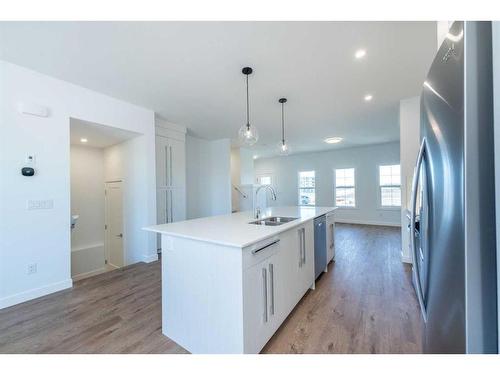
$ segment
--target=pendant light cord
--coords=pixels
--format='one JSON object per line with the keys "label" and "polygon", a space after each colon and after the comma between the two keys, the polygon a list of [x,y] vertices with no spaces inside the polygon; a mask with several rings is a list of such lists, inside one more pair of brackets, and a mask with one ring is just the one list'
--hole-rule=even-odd
{"label": "pendant light cord", "polygon": [[248,78],[248,74],[246,74],[246,95],[247,113],[247,127],[248,131],[250,129],[249,116],[249,91]]}
{"label": "pendant light cord", "polygon": [[285,137],[284,120],[284,103],[281,103],[282,107],[281,115],[282,119],[282,143],[284,146],[285,142]]}

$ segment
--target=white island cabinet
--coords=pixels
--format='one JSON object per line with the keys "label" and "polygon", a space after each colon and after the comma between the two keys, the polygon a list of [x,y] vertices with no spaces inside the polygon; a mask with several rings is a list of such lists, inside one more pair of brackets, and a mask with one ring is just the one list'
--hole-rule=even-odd
{"label": "white island cabinet", "polygon": [[252,224],[252,212],[245,212],[161,225],[145,228],[162,234],[162,330],[164,334],[192,353],[258,353],[268,341],[309,288],[314,287],[314,245],[313,218],[333,212],[333,207],[283,207],[267,209],[264,217],[277,216],[298,218],[290,222],[277,226],[265,226]]}

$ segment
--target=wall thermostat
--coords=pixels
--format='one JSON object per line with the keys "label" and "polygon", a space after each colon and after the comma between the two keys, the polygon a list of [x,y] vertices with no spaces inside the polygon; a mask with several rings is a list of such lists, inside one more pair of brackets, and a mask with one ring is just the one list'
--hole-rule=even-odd
{"label": "wall thermostat", "polygon": [[23,176],[34,176],[35,172],[34,168],[30,167],[23,167],[21,171]]}

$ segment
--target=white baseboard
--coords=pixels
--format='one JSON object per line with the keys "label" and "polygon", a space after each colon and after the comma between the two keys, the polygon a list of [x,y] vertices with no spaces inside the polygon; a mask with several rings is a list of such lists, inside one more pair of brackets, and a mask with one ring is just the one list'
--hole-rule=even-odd
{"label": "white baseboard", "polygon": [[75,281],[81,280],[89,277],[97,275],[103,273],[107,271],[107,268],[104,267],[99,269],[86,272],[82,273],[72,276],[72,280]]}
{"label": "white baseboard", "polygon": [[147,255],[143,255],[143,257],[142,261],[146,263],[148,263],[153,262],[158,260],[158,255],[156,252],[155,254]]}
{"label": "white baseboard", "polygon": [[40,297],[72,287],[73,283],[71,279],[67,279],[56,283],[46,285],[42,287],[36,288],[29,290],[0,299],[0,309],[8,307]]}
{"label": "white baseboard", "polygon": [[352,224],[369,225],[386,226],[401,227],[401,223],[387,222],[369,221],[363,220],[349,219],[345,219],[335,218],[335,222],[341,223]]}

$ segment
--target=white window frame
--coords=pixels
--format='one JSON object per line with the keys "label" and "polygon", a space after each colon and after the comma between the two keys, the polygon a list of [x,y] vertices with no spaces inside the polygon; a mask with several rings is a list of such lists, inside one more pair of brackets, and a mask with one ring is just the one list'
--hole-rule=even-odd
{"label": "white window frame", "polygon": [[[333,171],[333,185],[334,205],[340,209],[357,209],[357,205],[358,201],[357,195],[356,180],[357,180],[356,175],[356,168],[354,167],[340,167],[338,168],[334,168]],[[337,206],[337,188],[353,188],[354,190],[354,206]],[[354,171],[354,185],[350,186],[337,186],[336,181],[336,171],[339,170],[344,170],[346,169],[353,169]]]}
{"label": "white window frame", "polygon": [[[297,172],[297,192],[298,206],[309,207],[315,207],[316,205],[316,171],[314,170],[301,170]],[[308,187],[301,187],[300,184],[300,174],[303,172],[314,172],[314,188]],[[300,199],[301,195],[300,193],[301,189],[313,189],[314,191],[315,203],[313,204],[301,204],[301,200]]]}
{"label": "white window frame", "polygon": [[256,176],[256,184],[261,185],[261,178],[265,177],[269,177],[271,182],[270,185],[274,187],[275,187],[275,179],[273,173],[262,173],[257,175]]}
{"label": "white window frame", "polygon": [[[378,209],[381,210],[396,210],[396,211],[401,209],[401,204],[397,206],[395,205],[382,205],[382,188],[385,187],[399,187],[400,191],[400,201],[402,204],[402,194],[401,167],[400,163],[396,164],[381,164],[377,166],[377,184],[378,194],[377,192],[378,198]],[[385,166],[393,166],[395,165],[399,165],[400,171],[400,184],[398,185],[381,185],[380,174],[380,167]]]}

